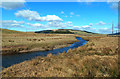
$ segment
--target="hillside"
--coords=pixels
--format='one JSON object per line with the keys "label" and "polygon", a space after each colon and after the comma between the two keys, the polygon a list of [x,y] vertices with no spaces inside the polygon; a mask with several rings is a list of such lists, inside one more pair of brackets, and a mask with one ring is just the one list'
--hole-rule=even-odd
{"label": "hillside", "polygon": [[107,34],[110,35],[120,35],[120,32],[112,34]]}
{"label": "hillside", "polygon": [[[102,34],[94,33],[87,31],[78,30],[68,29],[54,29],[56,30],[52,29],[54,30],[46,30],[40,31],[30,32],[26,32],[30,34],[32,33],[32,34],[36,33],[49,34],[74,34],[86,36],[89,35],[89,36],[98,35],[105,35],[107,34]],[[17,31],[13,30],[3,29],[0,28],[0,34],[2,30],[3,35],[4,34],[16,34],[27,33],[25,32]]]}
{"label": "hillside", "polygon": [[25,33],[23,32],[13,30],[3,29],[0,28],[0,33],[7,34],[14,34],[21,33]]}
{"label": "hillside", "polygon": [[67,29],[58,29],[56,30],[49,30],[37,31],[34,33],[45,33],[58,34],[74,34],[74,33]]}
{"label": "hillside", "polygon": [[[43,30],[43,31],[35,31],[35,33],[47,33],[48,34],[50,33],[50,34],[78,34],[78,35],[85,35],[86,36],[86,35],[103,35],[103,34],[93,33],[88,31],[82,31],[82,30],[73,30],[73,29],[56,29],[56,30]],[[105,35],[105,34],[104,35]]]}

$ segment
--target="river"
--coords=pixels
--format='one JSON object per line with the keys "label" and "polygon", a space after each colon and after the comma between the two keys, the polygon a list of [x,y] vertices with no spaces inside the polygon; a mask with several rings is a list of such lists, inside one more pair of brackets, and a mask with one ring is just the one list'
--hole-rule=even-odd
{"label": "river", "polygon": [[2,67],[5,67],[6,68],[12,65],[22,62],[26,60],[29,60],[35,58],[37,56],[47,56],[47,54],[51,53],[57,55],[59,53],[61,53],[65,51],[66,52],[70,49],[77,48],[77,47],[85,45],[85,44],[88,42],[84,40],[80,37],[76,37],[77,40],[79,40],[79,42],[76,42],[74,43],[70,46],[62,48],[54,49],[55,50],[46,51],[42,52],[44,51],[40,52],[42,51],[38,52],[26,53],[20,54],[8,55],[2,56]]}

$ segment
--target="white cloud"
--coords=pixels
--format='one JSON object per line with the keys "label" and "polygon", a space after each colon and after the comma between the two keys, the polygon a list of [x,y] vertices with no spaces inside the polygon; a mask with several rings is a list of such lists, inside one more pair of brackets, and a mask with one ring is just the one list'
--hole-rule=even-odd
{"label": "white cloud", "polygon": [[66,27],[70,27],[73,26],[73,25],[71,21],[67,21],[69,22],[64,23]]}
{"label": "white cloud", "polygon": [[66,23],[70,24],[73,22],[69,21]]}
{"label": "white cloud", "polygon": [[0,7],[6,9],[13,9],[20,8],[26,6],[23,4],[27,1],[23,0],[2,0],[2,3],[0,3]]}
{"label": "white cloud", "polygon": [[79,16],[81,15],[77,15],[75,16]]}
{"label": "white cloud", "polygon": [[61,11],[61,14],[64,14],[64,11]]}
{"label": "white cloud", "polygon": [[40,16],[38,12],[34,11],[26,10],[20,10],[22,11],[18,11],[18,12],[14,14],[18,17],[20,17],[25,18],[31,21],[31,20],[38,21],[63,21],[61,18],[55,15],[49,15],[42,17]]}
{"label": "white cloud", "polygon": [[40,28],[40,29],[43,28],[48,28],[48,26],[38,23],[30,24],[32,23],[26,23],[23,21],[9,20],[2,20],[4,21],[0,21],[0,24],[2,24],[2,28],[8,28],[6,29],[11,28],[26,28],[28,27],[23,27],[27,25],[29,26],[29,28],[34,28],[32,29],[37,28],[35,29]]}
{"label": "white cloud", "polygon": [[73,26],[72,22],[70,21],[63,23],[64,22],[54,21],[50,21],[52,22],[48,22],[46,26],[58,28],[64,28]]}
{"label": "white cloud", "polygon": [[111,6],[109,6],[113,9],[118,9],[118,3],[111,3]]}
{"label": "white cloud", "polygon": [[97,1],[99,0],[76,0],[79,2],[92,2]]}
{"label": "white cloud", "polygon": [[102,21],[98,22],[100,23],[96,23],[96,25],[105,25],[107,24]]}
{"label": "white cloud", "polygon": [[113,10],[118,10],[118,8],[120,5],[117,5],[120,3],[118,3],[120,0],[107,0],[108,4],[110,4],[110,8],[115,9]]}
{"label": "white cloud", "polygon": [[91,32],[96,33],[99,31],[95,28],[93,28],[89,25],[84,25],[86,26],[73,26],[72,28],[76,30],[82,30]]}
{"label": "white cloud", "polygon": [[43,26],[42,24],[38,23],[33,24],[29,23],[26,23],[27,25],[36,27]]}
{"label": "white cloud", "polygon": [[27,2],[24,0],[2,0],[2,2]]}
{"label": "white cloud", "polygon": [[82,29],[79,27],[81,26],[73,26],[73,29],[78,30]]}
{"label": "white cloud", "polygon": [[93,23],[90,23],[89,26],[93,26]]}
{"label": "white cloud", "polygon": [[60,28],[64,28],[65,26],[62,22],[54,21],[50,22],[49,23],[48,21],[47,26],[52,27]]}
{"label": "white cloud", "polygon": [[90,28],[92,26],[86,25],[85,26],[81,26],[81,28]]}
{"label": "white cloud", "polygon": [[120,0],[107,0],[107,2],[119,2]]}
{"label": "white cloud", "polygon": [[32,23],[25,23],[29,26],[32,26],[34,28],[48,28],[48,26],[38,23],[30,24]]}
{"label": "white cloud", "polygon": [[20,21],[12,20],[2,20],[4,21],[0,21],[1,25],[2,23],[2,28],[11,28],[18,27],[16,28],[23,27],[24,27],[23,23],[24,25],[24,21]]}
{"label": "white cloud", "polygon": [[98,33],[108,34],[112,32],[112,30],[108,28],[101,28],[97,30],[100,32]]}
{"label": "white cloud", "polygon": [[92,26],[94,25],[91,23],[89,25],[81,26],[73,26],[72,28],[76,30],[82,30],[95,33],[108,34],[112,33],[111,32],[111,29],[109,28],[97,28],[99,29],[91,27]]}
{"label": "white cloud", "polygon": [[24,24],[24,21],[20,21],[12,20],[2,20],[4,21],[0,21],[0,23],[6,24],[4,23],[11,24]]}
{"label": "white cloud", "polygon": [[[63,21],[61,18],[55,15],[48,15],[44,17],[46,21]],[[42,16],[42,18],[43,18],[43,17]]]}
{"label": "white cloud", "polygon": [[63,17],[69,17],[67,15]]}
{"label": "white cloud", "polygon": [[69,17],[67,16],[66,16],[64,17]]}
{"label": "white cloud", "polygon": [[72,17],[71,15],[70,17]]}
{"label": "white cloud", "polygon": [[70,12],[70,15],[74,15],[74,13],[72,12]]}
{"label": "white cloud", "polygon": [[14,14],[18,17],[20,17],[25,18],[29,20],[40,20],[41,18],[39,14],[40,13],[35,12],[37,11],[24,10],[21,10],[16,13]]}
{"label": "white cloud", "polygon": [[119,0],[77,0],[77,2],[119,2]]}
{"label": "white cloud", "polygon": [[86,25],[84,26],[73,26],[73,29],[81,30],[85,30],[86,28],[86,30],[90,28],[92,26]]}

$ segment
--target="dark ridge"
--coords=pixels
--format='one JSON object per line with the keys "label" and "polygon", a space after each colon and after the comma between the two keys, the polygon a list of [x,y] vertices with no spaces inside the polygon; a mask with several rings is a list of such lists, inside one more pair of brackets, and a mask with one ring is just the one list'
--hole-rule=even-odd
{"label": "dark ridge", "polygon": [[39,31],[35,31],[35,33],[45,33],[58,34],[73,34],[75,33],[68,31],[70,30],[60,29],[55,31],[51,30],[47,30]]}
{"label": "dark ridge", "polygon": [[109,34],[107,35],[120,35],[120,31],[119,33]]}

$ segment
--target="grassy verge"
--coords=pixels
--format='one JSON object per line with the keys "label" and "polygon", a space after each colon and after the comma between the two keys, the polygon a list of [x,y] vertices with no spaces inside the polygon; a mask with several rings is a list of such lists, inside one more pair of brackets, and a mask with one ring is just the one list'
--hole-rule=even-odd
{"label": "grassy verge", "polygon": [[25,61],[19,64],[14,65],[10,67],[3,69],[2,73],[3,75],[3,77],[116,77],[118,74],[118,37],[114,37],[98,36],[91,36],[93,37],[87,36],[79,36],[85,39],[90,41],[85,45],[84,46],[73,49],[74,50],[69,49],[67,53],[64,52],[59,54],[58,56],[55,56],[51,54],[48,54],[47,57],[37,57],[34,59],[27,61]]}

